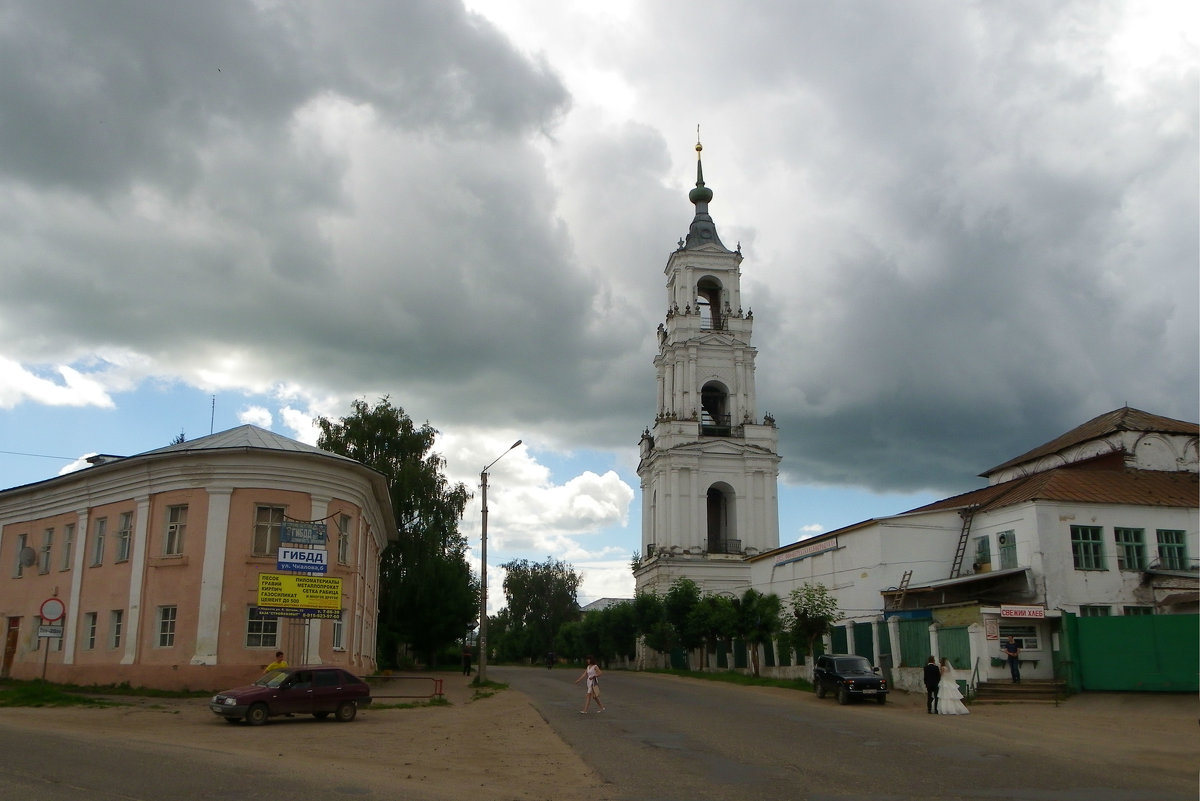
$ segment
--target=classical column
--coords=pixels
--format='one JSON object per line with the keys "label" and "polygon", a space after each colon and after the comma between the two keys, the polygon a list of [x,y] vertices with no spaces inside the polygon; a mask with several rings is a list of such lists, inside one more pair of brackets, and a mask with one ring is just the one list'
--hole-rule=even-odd
{"label": "classical column", "polygon": [[[204,540],[198,615],[194,655],[189,662],[194,665],[214,665],[218,663],[218,651],[229,519],[232,489],[209,487],[207,491],[208,497],[207,522]],[[245,615],[244,607],[239,604],[235,613],[240,621]]]}
{"label": "classical column", "polygon": [[124,650],[120,664],[136,664],[142,637],[138,636],[144,579],[147,564],[150,500],[148,495],[137,497],[137,506],[135,528],[129,582],[128,618],[125,622],[124,633]]}

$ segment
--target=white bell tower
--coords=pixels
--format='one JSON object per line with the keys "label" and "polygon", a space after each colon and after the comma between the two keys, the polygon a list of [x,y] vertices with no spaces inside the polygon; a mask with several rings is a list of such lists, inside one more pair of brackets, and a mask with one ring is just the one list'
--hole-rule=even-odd
{"label": "white bell tower", "polygon": [[663,594],[678,577],[695,580],[704,593],[741,593],[750,581],[747,557],[778,547],[778,437],[773,417],[758,417],[755,389],[755,349],[751,346],[752,312],[743,306],[740,283],[742,253],[723,246],[707,208],[713,194],[704,184],[698,141],[697,182],[688,197],[697,209],[687,236],[666,262],[667,309],[665,322],[658,325],[659,352],[654,361],[657,373],[657,409],[653,428],[642,433],[638,471],[642,493],[642,561],[635,571],[637,591]]}

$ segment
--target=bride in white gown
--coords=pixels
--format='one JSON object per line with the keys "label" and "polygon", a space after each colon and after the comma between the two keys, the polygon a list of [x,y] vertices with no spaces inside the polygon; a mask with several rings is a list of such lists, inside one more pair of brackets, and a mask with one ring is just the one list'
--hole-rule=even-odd
{"label": "bride in white gown", "polygon": [[947,658],[943,657],[940,661],[940,670],[941,676],[937,699],[937,714],[942,715],[967,715],[969,711],[962,701],[963,697],[956,682],[953,677],[953,669],[949,664]]}

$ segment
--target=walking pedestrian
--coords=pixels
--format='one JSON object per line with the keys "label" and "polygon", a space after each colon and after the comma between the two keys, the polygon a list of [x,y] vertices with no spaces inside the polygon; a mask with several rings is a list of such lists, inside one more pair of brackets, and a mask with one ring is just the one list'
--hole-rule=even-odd
{"label": "walking pedestrian", "polygon": [[605,708],[601,702],[598,679],[601,674],[601,670],[592,657],[588,655],[586,668],[573,683],[577,684],[582,680],[586,680],[585,704],[579,714],[586,714],[593,699],[599,708],[598,712],[603,712]]}

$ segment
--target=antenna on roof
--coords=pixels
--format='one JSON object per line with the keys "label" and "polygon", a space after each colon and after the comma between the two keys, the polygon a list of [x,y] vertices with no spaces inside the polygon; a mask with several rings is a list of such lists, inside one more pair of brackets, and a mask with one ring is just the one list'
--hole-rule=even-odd
{"label": "antenna on roof", "polygon": [[212,397],[211,402],[210,427],[210,435],[214,434],[213,433],[213,429],[215,420],[215,393]]}

